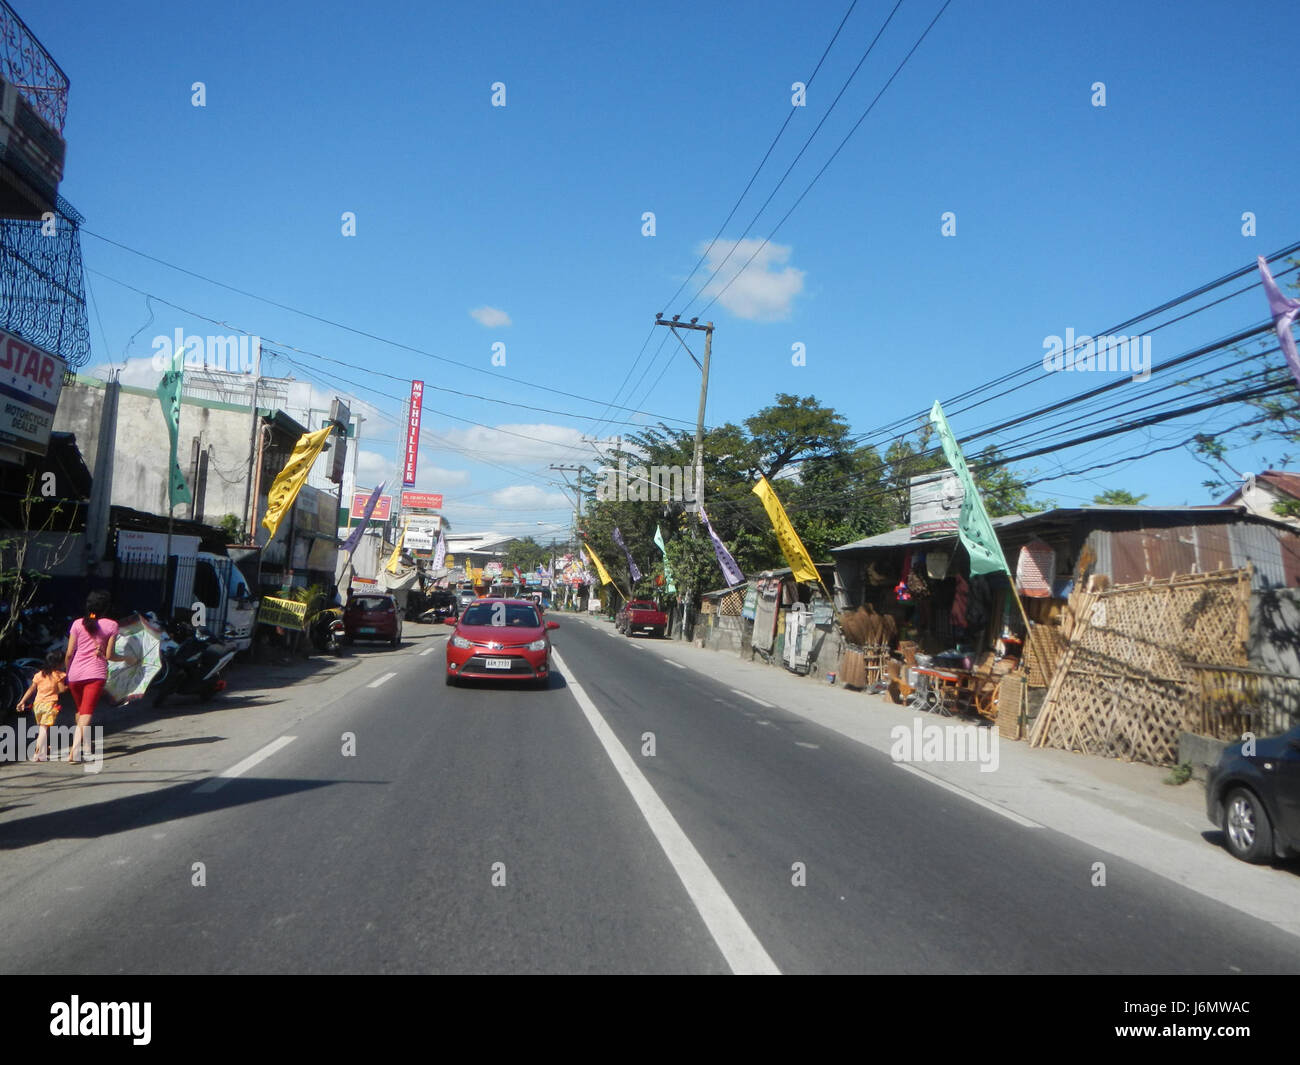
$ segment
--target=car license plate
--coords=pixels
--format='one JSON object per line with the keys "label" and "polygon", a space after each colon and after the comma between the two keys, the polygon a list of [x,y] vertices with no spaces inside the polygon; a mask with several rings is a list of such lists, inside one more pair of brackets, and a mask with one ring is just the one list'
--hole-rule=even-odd
{"label": "car license plate", "polygon": [[511,660],[508,658],[487,658],[485,661],[485,667],[489,669],[503,669],[507,670],[511,668]]}
{"label": "car license plate", "polygon": [[361,634],[373,634],[377,631],[375,627],[359,627],[357,631]]}

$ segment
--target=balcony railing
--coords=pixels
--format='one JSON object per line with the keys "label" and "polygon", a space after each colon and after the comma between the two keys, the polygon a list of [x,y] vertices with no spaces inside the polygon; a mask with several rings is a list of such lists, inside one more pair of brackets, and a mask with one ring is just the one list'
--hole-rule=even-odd
{"label": "balcony railing", "polygon": [[0,0],[0,75],[16,87],[41,117],[62,136],[66,116],[69,82],[67,77],[31,31],[5,0]]}

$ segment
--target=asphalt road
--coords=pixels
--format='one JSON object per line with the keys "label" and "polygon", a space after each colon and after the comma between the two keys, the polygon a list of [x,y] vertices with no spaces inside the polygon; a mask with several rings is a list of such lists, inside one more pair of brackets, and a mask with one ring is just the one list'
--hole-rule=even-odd
{"label": "asphalt road", "polygon": [[[0,898],[6,934],[0,969],[19,973],[654,972],[1232,973],[1300,971],[1293,938],[1111,855],[1104,888],[1090,882],[1097,851],[1049,829],[1023,826],[894,765],[886,756],[667,662],[650,641],[608,636],[609,628],[561,615],[554,641],[563,664],[544,693],[511,686],[443,687],[441,637],[412,625],[403,651],[378,656],[316,688],[310,713],[238,776],[178,785],[83,813],[95,830]],[[0,847],[39,847],[65,823],[0,825]]]}

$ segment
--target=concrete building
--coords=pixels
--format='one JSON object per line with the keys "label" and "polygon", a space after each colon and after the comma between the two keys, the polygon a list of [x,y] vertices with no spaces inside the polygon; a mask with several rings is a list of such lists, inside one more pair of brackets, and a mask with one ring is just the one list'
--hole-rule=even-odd
{"label": "concrete building", "polygon": [[1300,527],[1300,518],[1280,515],[1273,510],[1274,505],[1281,502],[1300,502],[1300,473],[1275,470],[1267,470],[1257,475],[1247,475],[1243,486],[1222,502],[1226,505],[1242,505],[1250,513],[1273,520],[1281,520]]}

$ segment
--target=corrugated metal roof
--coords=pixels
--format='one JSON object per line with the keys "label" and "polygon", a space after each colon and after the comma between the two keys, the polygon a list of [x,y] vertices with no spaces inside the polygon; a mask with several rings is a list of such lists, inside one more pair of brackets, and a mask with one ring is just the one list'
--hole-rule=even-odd
{"label": "corrugated metal roof", "polygon": [[1254,567],[1252,586],[1256,589],[1285,587],[1287,583],[1281,546],[1276,532],[1268,526],[1251,523],[1241,523],[1228,528],[1232,565],[1239,568],[1250,562]]}

